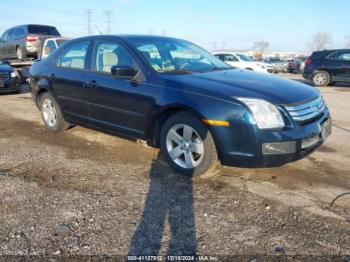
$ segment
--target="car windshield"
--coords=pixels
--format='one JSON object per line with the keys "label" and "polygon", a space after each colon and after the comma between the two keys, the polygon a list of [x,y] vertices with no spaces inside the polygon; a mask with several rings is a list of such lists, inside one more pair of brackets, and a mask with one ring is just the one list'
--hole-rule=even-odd
{"label": "car windshield", "polygon": [[189,42],[182,40],[166,38],[152,38],[147,40],[141,39],[131,39],[130,41],[145,58],[155,71],[160,73],[177,74],[185,74],[207,72],[219,70],[226,70],[231,69],[228,65],[203,49]]}
{"label": "car windshield", "polygon": [[284,62],[279,58],[269,58],[268,61],[271,62],[275,63]]}
{"label": "car windshield", "polygon": [[28,28],[28,33],[30,34],[45,35],[60,36],[60,34],[55,27],[49,26],[31,25],[29,25]]}
{"label": "car windshield", "polygon": [[250,62],[255,61],[252,59],[248,56],[244,54],[235,54],[243,61]]}

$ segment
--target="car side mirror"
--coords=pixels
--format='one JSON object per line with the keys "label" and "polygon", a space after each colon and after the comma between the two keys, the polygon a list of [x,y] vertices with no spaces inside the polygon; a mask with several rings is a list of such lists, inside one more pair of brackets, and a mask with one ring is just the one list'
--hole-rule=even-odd
{"label": "car side mirror", "polygon": [[111,71],[111,73],[114,77],[121,78],[131,79],[135,77],[138,72],[138,71],[133,68],[134,67],[126,66],[112,66]]}

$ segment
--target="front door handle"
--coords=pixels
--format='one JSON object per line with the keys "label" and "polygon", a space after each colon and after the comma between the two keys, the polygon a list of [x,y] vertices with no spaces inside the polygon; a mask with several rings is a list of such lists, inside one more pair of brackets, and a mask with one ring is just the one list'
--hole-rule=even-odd
{"label": "front door handle", "polygon": [[86,86],[92,88],[96,88],[97,86],[97,82],[94,80],[86,82]]}
{"label": "front door handle", "polygon": [[56,75],[55,74],[51,74],[49,78],[52,80],[55,80],[56,79]]}

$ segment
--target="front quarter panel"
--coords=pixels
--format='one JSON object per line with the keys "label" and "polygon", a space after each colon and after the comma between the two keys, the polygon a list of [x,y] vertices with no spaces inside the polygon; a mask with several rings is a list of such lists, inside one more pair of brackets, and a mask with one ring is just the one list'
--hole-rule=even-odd
{"label": "front quarter panel", "polygon": [[224,100],[196,93],[169,87],[165,87],[164,85],[157,85],[151,84],[150,86],[151,96],[155,98],[157,106],[151,114],[151,118],[156,119],[161,113],[163,111],[173,107],[176,108],[182,108],[195,114],[198,118],[212,120],[228,121],[231,125],[227,127],[223,126],[208,126],[216,144],[218,153],[220,158],[222,152],[230,152],[234,151],[242,155],[257,153],[252,151],[251,143],[256,143],[255,123],[254,125],[250,112],[242,105],[238,102]]}

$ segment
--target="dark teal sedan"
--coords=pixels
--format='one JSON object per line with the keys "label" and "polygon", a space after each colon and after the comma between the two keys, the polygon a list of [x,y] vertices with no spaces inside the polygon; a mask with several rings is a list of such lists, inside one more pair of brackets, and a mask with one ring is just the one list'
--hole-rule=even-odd
{"label": "dark teal sedan", "polygon": [[320,93],[313,87],[273,76],[232,68],[195,44],[179,39],[164,37],[127,35],[125,36],[93,36],[76,39],[64,44],[46,59],[34,63],[30,71],[30,88],[35,102],[42,113],[43,120],[48,130],[56,132],[65,130],[73,125],[81,125],[115,135],[125,135],[146,140],[149,144],[160,148],[169,164],[180,173],[187,175],[199,175],[214,167],[218,160],[223,165],[246,167],[264,167],[279,166],[306,156],[322,144],[331,132],[331,118],[327,107]]}

